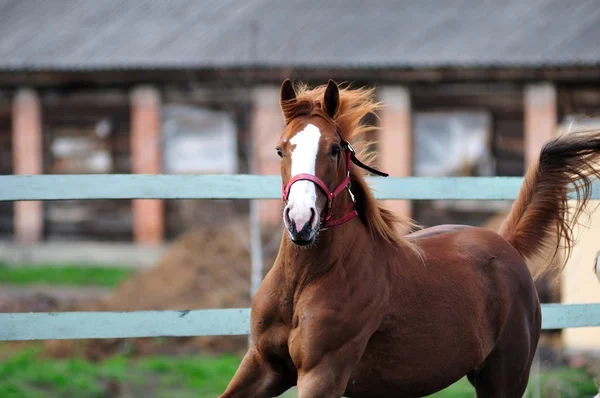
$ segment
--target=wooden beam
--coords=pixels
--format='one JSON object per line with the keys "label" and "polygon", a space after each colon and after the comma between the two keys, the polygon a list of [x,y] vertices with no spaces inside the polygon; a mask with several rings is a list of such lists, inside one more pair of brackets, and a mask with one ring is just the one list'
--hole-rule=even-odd
{"label": "wooden beam", "polygon": [[[143,311],[121,312],[72,312],[38,313],[0,313],[0,341],[12,341],[116,338],[165,337],[249,335],[250,308],[240,308],[238,309],[220,309],[181,311]],[[595,327],[600,325],[600,304],[583,304],[561,305],[547,304],[542,306],[542,329],[550,329]]]}
{"label": "wooden beam", "polygon": [[540,67],[507,67],[471,68],[467,67],[427,68],[405,68],[395,67],[377,68],[322,67],[316,68],[290,67],[266,67],[208,68],[198,66],[186,68],[122,69],[101,69],[84,71],[72,70],[0,71],[0,85],[7,87],[17,87],[21,85],[31,85],[39,87],[53,87],[106,86],[117,87],[150,82],[154,84],[173,83],[196,83],[207,84],[217,82],[233,85],[241,85],[249,80],[256,84],[278,84],[287,77],[305,80],[317,80],[326,82],[328,78],[347,81],[367,81],[381,84],[422,82],[426,83],[455,82],[508,81],[525,83],[534,80],[545,80],[559,82],[597,82],[600,77],[600,68],[595,66],[546,68]]}
{"label": "wooden beam", "polygon": [[[29,200],[147,199],[273,199],[281,200],[281,180],[279,176],[235,175],[115,175],[51,175],[29,176],[0,176],[0,201]],[[367,181],[374,189],[375,198],[386,200],[515,200],[522,183],[522,177],[368,177]],[[592,199],[600,199],[600,180],[593,183]]]}

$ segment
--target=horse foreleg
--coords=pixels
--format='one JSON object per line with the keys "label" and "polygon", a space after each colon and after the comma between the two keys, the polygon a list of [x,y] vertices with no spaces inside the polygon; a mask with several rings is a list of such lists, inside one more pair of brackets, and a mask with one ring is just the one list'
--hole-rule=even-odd
{"label": "horse foreleg", "polygon": [[357,361],[357,357],[355,347],[349,347],[343,352],[338,351],[334,354],[328,354],[321,359],[318,364],[310,369],[299,372],[297,384],[299,393],[297,398],[338,398],[342,396],[346,390],[351,373]]}
{"label": "horse foreleg", "polygon": [[269,363],[263,360],[253,344],[244,357],[234,376],[230,382],[226,390],[219,398],[266,398],[275,397],[283,393],[291,386],[280,373],[275,371]]}

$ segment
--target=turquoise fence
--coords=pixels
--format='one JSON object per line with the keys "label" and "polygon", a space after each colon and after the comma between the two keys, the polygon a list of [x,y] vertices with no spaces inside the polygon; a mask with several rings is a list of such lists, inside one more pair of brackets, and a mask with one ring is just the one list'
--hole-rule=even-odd
{"label": "turquoise fence", "polygon": [[[144,199],[280,199],[281,182],[279,176],[233,175],[60,175],[40,175],[36,176],[0,176],[0,201],[41,200]],[[33,313],[0,313],[0,341],[62,339],[114,338],[230,335],[248,335],[250,310],[246,308],[179,311],[83,312]],[[512,177],[462,177],[427,178],[423,177],[389,178],[371,177],[369,181],[378,199],[445,200],[515,200],[522,182],[522,178]],[[543,329],[600,327],[600,303],[585,304],[543,304]],[[600,183],[594,183],[593,198],[600,199]]]}

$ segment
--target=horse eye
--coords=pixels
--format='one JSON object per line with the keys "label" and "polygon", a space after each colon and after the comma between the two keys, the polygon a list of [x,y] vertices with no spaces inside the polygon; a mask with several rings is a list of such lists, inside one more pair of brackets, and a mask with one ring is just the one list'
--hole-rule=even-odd
{"label": "horse eye", "polygon": [[331,154],[333,157],[337,157],[338,156],[340,151],[340,147],[337,145],[333,145],[331,149]]}
{"label": "horse eye", "polygon": [[282,148],[276,148],[277,153],[280,158],[283,158],[283,153],[281,149]]}

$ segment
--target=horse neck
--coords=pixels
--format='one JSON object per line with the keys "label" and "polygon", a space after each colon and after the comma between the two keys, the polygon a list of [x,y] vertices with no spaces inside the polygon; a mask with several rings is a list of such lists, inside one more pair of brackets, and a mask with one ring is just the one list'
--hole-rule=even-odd
{"label": "horse neck", "polygon": [[308,247],[297,247],[291,241],[284,230],[280,250],[279,263],[285,276],[286,283],[289,289],[295,290],[304,286],[317,279],[322,275],[332,271],[342,270],[352,273],[352,269],[365,263],[364,258],[372,250],[364,250],[365,246],[373,242],[367,230],[358,217],[348,222],[321,232],[314,244]]}

